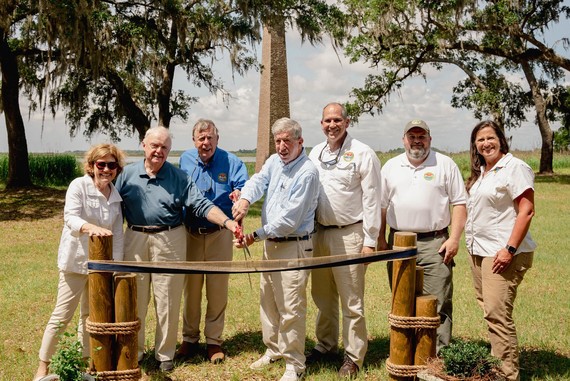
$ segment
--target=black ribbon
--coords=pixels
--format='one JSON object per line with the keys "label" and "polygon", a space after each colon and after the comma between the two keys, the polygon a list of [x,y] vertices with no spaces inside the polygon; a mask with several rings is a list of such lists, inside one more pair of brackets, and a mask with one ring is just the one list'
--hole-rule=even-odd
{"label": "black ribbon", "polygon": [[363,253],[296,259],[229,261],[199,261],[195,262],[185,261],[165,261],[159,262],[137,261],[88,261],[88,269],[91,271],[141,273],[195,274],[232,274],[291,271],[343,266],[357,264],[408,259],[417,257],[417,248],[411,249],[378,251],[367,254]]}

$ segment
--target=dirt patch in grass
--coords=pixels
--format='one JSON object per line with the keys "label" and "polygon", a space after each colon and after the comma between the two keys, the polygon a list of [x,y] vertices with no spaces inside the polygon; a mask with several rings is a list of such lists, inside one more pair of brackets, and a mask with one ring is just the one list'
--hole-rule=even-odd
{"label": "dirt patch in grass", "polygon": [[0,190],[0,221],[36,220],[39,219],[52,218],[63,214],[66,189],[59,189],[43,187],[31,187],[17,190]]}

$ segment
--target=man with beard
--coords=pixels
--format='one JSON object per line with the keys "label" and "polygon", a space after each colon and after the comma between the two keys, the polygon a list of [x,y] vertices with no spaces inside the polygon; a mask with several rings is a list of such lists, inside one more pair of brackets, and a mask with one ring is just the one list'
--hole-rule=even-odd
{"label": "man with beard", "polygon": [[[437,296],[437,309],[441,319],[441,324],[437,330],[437,351],[450,342],[452,327],[452,296],[453,292],[452,277],[453,258],[457,253],[460,239],[466,220],[466,199],[464,183],[459,169],[452,159],[430,149],[431,141],[430,130],[425,121],[417,119],[411,121],[405,126],[403,140],[405,153],[387,161],[382,170],[382,224],[378,244],[380,250],[388,249],[393,243],[394,232],[407,231],[417,233],[417,264],[424,268],[424,278],[423,293]],[[390,225],[390,233],[386,242],[386,225]],[[391,281],[391,262],[388,266],[389,277]],[[451,232],[447,231],[451,223]]]}

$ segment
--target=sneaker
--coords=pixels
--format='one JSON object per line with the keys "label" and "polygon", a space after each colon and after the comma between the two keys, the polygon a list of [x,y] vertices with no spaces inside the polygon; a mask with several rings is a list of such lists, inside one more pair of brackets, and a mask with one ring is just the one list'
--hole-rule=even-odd
{"label": "sneaker", "polygon": [[174,368],[173,361],[169,360],[165,361],[163,361],[161,362],[159,367],[160,371],[165,372],[169,372],[173,370]]}
{"label": "sneaker", "polygon": [[280,381],[299,381],[304,379],[305,373],[306,372],[302,372],[298,373],[293,369],[286,369],[283,375],[280,379]]}
{"label": "sneaker", "polygon": [[221,348],[221,346],[213,344],[208,344],[207,347],[207,351],[208,359],[209,359],[211,363],[217,364],[221,363],[225,359],[225,355]]}
{"label": "sneaker", "polygon": [[339,377],[347,378],[351,378],[356,376],[359,370],[359,367],[346,355],[345,355],[343,364],[342,365],[338,373]]}
{"label": "sneaker", "polygon": [[183,341],[180,346],[176,351],[175,355],[175,359],[179,359],[186,360],[196,356],[200,353],[200,345],[198,342],[194,343]]}
{"label": "sneaker", "polygon": [[277,360],[275,360],[264,354],[264,355],[250,365],[250,369],[255,370],[261,369],[275,362]]}

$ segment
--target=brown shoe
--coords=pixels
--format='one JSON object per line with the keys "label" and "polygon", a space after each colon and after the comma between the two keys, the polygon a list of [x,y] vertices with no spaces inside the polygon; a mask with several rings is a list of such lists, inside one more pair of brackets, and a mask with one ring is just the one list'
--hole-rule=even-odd
{"label": "brown shoe", "polygon": [[220,363],[225,360],[225,355],[222,350],[221,346],[213,344],[208,344],[207,347],[207,352],[208,358],[212,363],[216,364]]}
{"label": "brown shoe", "polygon": [[194,343],[186,342],[188,341],[183,341],[179,348],[176,350],[175,357],[177,359],[188,359],[197,356],[200,352],[200,346],[198,342]]}
{"label": "brown shoe", "polygon": [[345,378],[351,378],[356,376],[359,370],[358,366],[346,355],[345,355],[343,364],[342,365],[338,373],[339,376]]}

